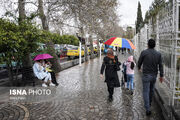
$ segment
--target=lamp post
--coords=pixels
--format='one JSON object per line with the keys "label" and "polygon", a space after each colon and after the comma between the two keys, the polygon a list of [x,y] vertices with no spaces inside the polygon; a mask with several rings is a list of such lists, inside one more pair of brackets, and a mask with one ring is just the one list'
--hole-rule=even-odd
{"label": "lamp post", "polygon": [[100,43],[100,60],[101,58],[101,48],[103,41],[104,40],[100,40],[99,45]]}
{"label": "lamp post", "polygon": [[79,37],[78,33],[76,33],[77,38],[78,36],[79,42],[79,52],[78,50],[79,54],[79,64],[81,67],[81,47],[82,37]]}
{"label": "lamp post", "polygon": [[79,41],[79,64],[81,67],[81,41]]}

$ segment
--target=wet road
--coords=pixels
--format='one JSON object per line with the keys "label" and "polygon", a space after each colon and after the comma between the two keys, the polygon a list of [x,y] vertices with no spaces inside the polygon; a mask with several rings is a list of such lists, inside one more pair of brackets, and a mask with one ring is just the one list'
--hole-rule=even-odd
{"label": "wet road", "polygon": [[[108,94],[106,84],[104,83],[104,79],[100,79],[100,68],[102,63],[102,59],[97,58],[82,64],[82,66],[76,66],[65,70],[59,73],[57,78],[60,85],[56,89],[56,94],[52,98],[32,103],[20,103],[16,104],[8,103],[4,103],[0,105],[0,119],[10,119],[14,120],[18,119],[18,120],[22,119],[33,120],[163,120],[157,104],[153,100],[152,109],[152,114],[150,117],[146,117],[144,107],[142,96],[142,85],[141,81],[140,76],[137,70],[135,72],[135,91],[133,95],[130,95],[129,91],[127,91],[121,88],[116,88],[114,94],[114,99],[112,103],[108,102],[107,98]],[[127,56],[121,56],[121,61],[124,61]],[[119,72],[119,78],[121,78],[121,72]]]}

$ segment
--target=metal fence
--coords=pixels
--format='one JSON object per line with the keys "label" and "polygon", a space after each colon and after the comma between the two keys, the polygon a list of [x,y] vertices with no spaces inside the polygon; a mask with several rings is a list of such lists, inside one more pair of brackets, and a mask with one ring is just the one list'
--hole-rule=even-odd
{"label": "metal fence", "polygon": [[142,50],[145,50],[147,47],[147,40],[153,37],[156,41],[156,50],[160,51],[162,55],[163,59],[164,72],[165,82],[161,84],[157,80],[156,88],[160,90],[166,94],[166,99],[168,102],[168,106],[179,107],[180,109],[180,0],[173,0],[173,2],[167,2],[165,6],[159,11],[157,15],[153,17],[149,20],[148,24],[144,25],[144,26],[139,33],[134,36],[133,41],[137,48],[134,52],[134,56],[135,56],[137,60]]}

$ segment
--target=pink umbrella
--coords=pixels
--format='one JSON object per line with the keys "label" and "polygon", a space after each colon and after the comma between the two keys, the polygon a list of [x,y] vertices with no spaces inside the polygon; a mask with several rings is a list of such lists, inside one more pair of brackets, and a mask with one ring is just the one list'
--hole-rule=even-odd
{"label": "pink umbrella", "polygon": [[35,56],[33,60],[35,61],[45,59],[53,58],[54,57],[48,54],[40,54],[36,56]]}

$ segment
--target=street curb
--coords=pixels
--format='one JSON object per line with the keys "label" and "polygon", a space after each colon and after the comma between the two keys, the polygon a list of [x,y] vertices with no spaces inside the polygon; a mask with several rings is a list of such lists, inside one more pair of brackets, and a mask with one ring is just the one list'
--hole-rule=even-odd
{"label": "street curb", "polygon": [[5,84],[5,86],[9,85],[9,78],[3,78],[5,79],[1,79],[0,86],[4,86]]}
{"label": "street curb", "polygon": [[155,89],[155,94],[154,94],[156,102],[157,102],[160,107],[162,111],[163,116],[165,120],[170,120],[170,115],[171,117],[170,112],[170,108],[168,108],[168,107],[165,103],[165,102],[156,88]]}
{"label": "street curb", "polygon": [[[63,62],[65,63],[60,63],[61,67],[61,71],[60,72],[71,67],[73,67],[77,65],[79,65],[79,59],[74,59],[74,60]],[[84,63],[85,62],[85,58],[83,58],[85,57],[81,58],[81,63]],[[90,60],[90,56],[88,56],[88,62]],[[91,58],[93,59],[97,58],[97,56],[93,57],[95,58]]]}
{"label": "street curb", "polygon": [[[180,120],[180,116],[176,111],[174,108],[174,107],[169,106],[166,100],[166,96],[167,95],[163,94],[161,90],[157,91],[159,90],[155,88],[155,96],[154,94],[155,98],[156,101],[160,107],[162,111],[163,116],[165,120]],[[162,94],[160,94],[160,91],[161,91]]]}
{"label": "street curb", "polygon": [[[63,63],[60,63],[61,67],[61,71],[62,71],[71,67],[75,66],[79,64],[79,59],[75,59],[75,60],[68,61]],[[82,61],[82,63],[85,61],[83,57],[81,61]]]}

